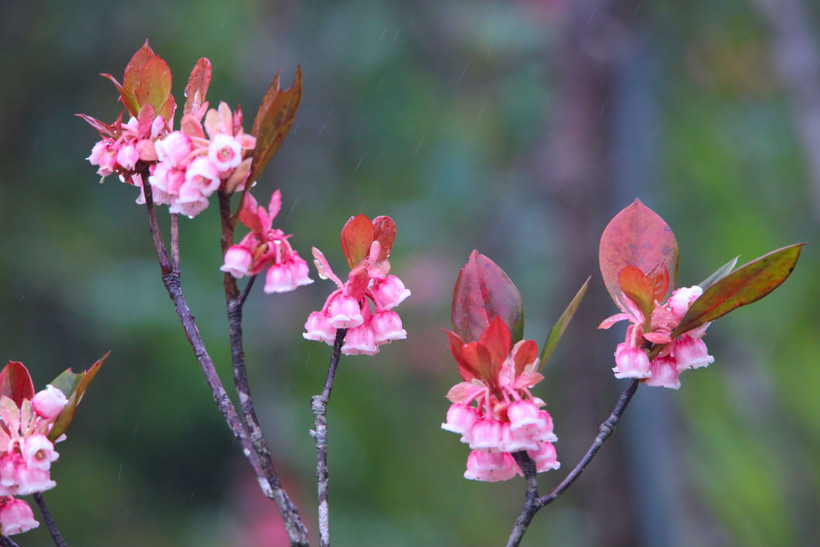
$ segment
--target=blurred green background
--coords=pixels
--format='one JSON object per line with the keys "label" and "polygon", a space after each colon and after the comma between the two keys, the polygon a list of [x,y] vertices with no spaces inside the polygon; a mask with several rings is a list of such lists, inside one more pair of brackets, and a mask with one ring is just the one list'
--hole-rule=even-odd
{"label": "blurred green background", "polygon": [[[549,327],[588,274],[593,280],[587,298],[536,389],[554,417],[562,469],[540,476],[541,491],[552,489],[581,456],[627,382],[612,379],[612,350],[622,332],[596,331],[598,322],[615,311],[597,274],[597,239],[611,216],[638,196],[672,225],[681,247],[680,284],[694,284],[740,253],[741,263],[795,241],[816,242],[820,212],[820,99],[817,3],[800,9],[799,1],[727,1],[521,0],[512,2],[242,1],[4,1],[0,8],[0,358],[22,360],[40,387],[66,368],[85,369],[110,348],[111,356],[87,394],[52,472],[59,486],[45,495],[68,543],[77,546],[286,546],[275,506],[262,498],[207,389],[160,280],[143,208],[134,204],[135,190],[110,177],[103,186],[86,160],[97,135],[74,112],[113,121],[119,111],[114,87],[97,73],[120,74],[145,37],[172,68],[177,101],[196,58],[210,57],[215,71],[208,99],[243,105],[249,130],[259,99],[280,67],[287,86],[298,64],[304,72],[304,95],[295,126],[255,190],[260,202],[281,187],[284,207],[276,222],[303,257],[319,246],[337,271],[345,271],[337,234],[348,216],[388,214],[399,224],[392,264],[414,295],[399,308],[409,336],[373,357],[344,358],[330,404],[331,530],[334,544],[365,546],[491,546],[504,544],[523,500],[523,480],[488,485],[462,479],[468,449],[440,428],[448,405],[443,396],[459,376],[443,335],[457,271],[475,247],[495,260],[517,284],[526,302],[526,336],[542,343]],[[790,280],[769,298],[717,322],[706,339],[717,361],[709,369],[683,374],[681,391],[640,388],[617,433],[571,491],[536,517],[523,545],[808,545],[820,537],[820,347],[816,248],[810,244]],[[309,398],[322,389],[330,348],[301,338],[302,324],[333,286],[319,281],[294,293],[268,297],[256,286],[246,309],[246,353],[258,411],[286,485],[315,535],[315,459]],[[226,385],[231,383],[215,205],[194,220],[181,219],[183,288]],[[25,547],[52,544],[43,528],[16,538]]]}

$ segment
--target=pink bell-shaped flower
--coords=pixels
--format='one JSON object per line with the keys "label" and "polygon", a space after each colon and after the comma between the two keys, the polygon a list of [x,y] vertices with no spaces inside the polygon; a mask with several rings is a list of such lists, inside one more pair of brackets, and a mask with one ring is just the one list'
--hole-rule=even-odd
{"label": "pink bell-shaped flower", "polygon": [[35,413],[46,420],[52,420],[57,417],[61,413],[68,401],[64,393],[59,389],[51,385],[47,385],[46,388],[35,394],[32,400],[32,406]]}
{"label": "pink bell-shaped flower", "polygon": [[472,428],[478,419],[479,419],[477,409],[469,405],[454,403],[449,408],[447,414],[447,421],[441,425],[442,429],[462,435],[462,442],[470,442]]}
{"label": "pink bell-shaped flower", "polygon": [[714,357],[708,354],[708,350],[703,340],[695,337],[684,334],[680,339],[676,341],[673,350],[673,354],[676,361],[676,367],[679,372],[690,368],[698,368],[706,366],[714,362]]}
{"label": "pink bell-shaped flower", "polygon": [[646,352],[639,348],[628,346],[625,342],[617,345],[615,353],[616,366],[614,369],[616,378],[631,378],[644,379],[651,377],[650,367],[650,363]]}
{"label": "pink bell-shaped flower", "polygon": [[513,458],[509,453],[503,452],[490,453],[483,451],[475,450],[469,454],[467,461],[467,469],[464,475],[465,479],[493,482],[508,480],[520,472]]}
{"label": "pink bell-shaped flower", "polygon": [[305,325],[306,332],[303,333],[303,338],[308,340],[323,341],[330,345],[334,344],[337,329],[332,326],[329,316],[322,312],[312,312],[309,316]]}
{"label": "pink bell-shaped flower", "polygon": [[40,523],[34,519],[33,512],[31,508],[24,500],[10,497],[4,500],[0,506],[0,533],[6,536],[14,535],[28,531],[38,527]]}
{"label": "pink bell-shaped flower", "polygon": [[341,350],[344,355],[374,355],[378,352],[378,348],[375,342],[375,334],[368,321],[356,327],[348,330],[345,339],[345,343]]}
{"label": "pink bell-shaped flower", "polygon": [[646,380],[646,385],[651,386],[664,387],[676,390],[680,388],[679,372],[676,366],[676,359],[670,356],[659,356],[652,361],[650,365],[652,376]]}

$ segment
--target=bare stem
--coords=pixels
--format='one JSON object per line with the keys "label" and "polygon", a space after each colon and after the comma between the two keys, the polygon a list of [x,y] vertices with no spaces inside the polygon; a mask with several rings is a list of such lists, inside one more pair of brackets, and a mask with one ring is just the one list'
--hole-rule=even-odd
{"label": "bare stem", "polygon": [[0,547],[20,547],[14,541],[7,536],[3,535],[0,535]]}
{"label": "bare stem", "polygon": [[172,269],[179,272],[180,266],[179,235],[179,231],[178,214],[171,214],[171,261]]}
{"label": "bare stem", "polygon": [[[244,291],[240,293],[236,280],[230,273],[224,273],[223,284],[225,291],[234,381],[239,400],[242,419],[253,449],[259,460],[263,476],[271,486],[292,545],[307,545],[307,530],[295,506],[282,486],[272,457],[270,448],[259,423],[249,385],[245,363],[243,344],[242,321],[243,305],[257,276],[252,276]],[[221,248],[224,256],[233,241],[234,227],[231,223],[230,206],[230,196],[220,191],[219,198],[222,226]]]}
{"label": "bare stem", "polygon": [[179,317],[189,342],[199,363],[220,412],[243,450],[252,467],[264,494],[276,502],[285,523],[291,545],[300,547],[308,545],[307,531],[301,521],[294,505],[282,488],[277,477],[269,475],[253,446],[249,436],[217,373],[212,359],[206,349],[193,316],[185,300],[180,284],[179,271],[174,268],[169,258],[160,233],[150,185],[147,181],[147,169],[142,172],[147,214],[151,232],[162,273],[162,279]]}
{"label": "bare stem", "polygon": [[611,435],[639,385],[640,381],[636,379],[631,381],[629,385],[621,395],[609,417],[600,425],[599,430],[590,447],[583,457],[559,485],[550,492],[542,497],[538,497],[535,476],[535,465],[525,452],[514,453],[514,457],[524,473],[527,483],[526,501],[510,535],[506,547],[518,547],[535,513],[552,502],[571,486],[591,461],[603,444]]}
{"label": "bare stem", "polygon": [[328,469],[327,464],[327,423],[326,419],[327,407],[340,357],[347,329],[337,329],[330,363],[324,388],[321,395],[313,396],[311,400],[311,405],[315,418],[315,430],[310,432],[315,441],[317,452],[318,515],[321,547],[329,547]]}
{"label": "bare stem", "polygon": [[59,547],[67,547],[66,543],[63,539],[48,509],[44,499],[41,493],[34,493],[34,498],[37,503],[44,520],[56,546]]}

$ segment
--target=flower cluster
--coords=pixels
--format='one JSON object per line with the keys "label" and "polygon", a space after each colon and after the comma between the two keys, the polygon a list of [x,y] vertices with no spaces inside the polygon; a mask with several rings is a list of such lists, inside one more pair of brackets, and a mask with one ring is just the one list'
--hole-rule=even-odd
{"label": "flower cluster", "polygon": [[[248,152],[254,149],[256,140],[253,136],[245,134],[242,128],[242,114],[239,108],[233,114],[227,104],[222,102],[217,110],[208,110],[204,122],[205,131],[195,115],[187,114],[183,116],[181,131],[170,132],[155,144],[158,163],[150,166],[150,175],[148,180],[151,185],[154,202],[158,204],[168,204],[170,213],[180,213],[192,218],[207,208],[209,196],[220,189],[232,192],[243,187],[250,168],[250,158],[243,160]],[[144,202],[143,194],[137,202]]]}
{"label": "flower cluster", "polygon": [[[114,82],[131,117],[127,123],[122,124],[122,114],[114,124],[108,125],[87,115],[79,115],[100,133],[101,139],[94,146],[88,159],[102,177],[117,173],[122,181],[139,187],[142,191],[136,202],[145,203],[144,184],[149,182],[154,203],[169,205],[169,212],[183,214],[192,218],[208,207],[208,198],[218,189],[231,193],[243,187],[251,169],[251,154],[256,146],[256,138],[243,132],[241,110],[232,111],[223,101],[217,109],[209,109],[205,97],[211,76],[211,65],[207,59],[201,59],[195,66],[186,88],[187,98],[180,124],[181,130],[172,130],[176,104],[171,93],[171,74],[166,63],[152,51],[147,43],[134,55],[126,68],[122,85],[110,75],[105,75]],[[148,181],[142,180],[147,169]]]}
{"label": "flower cluster", "polygon": [[48,436],[56,419],[67,404],[67,399],[63,392],[50,385],[29,399],[22,399],[20,405],[6,395],[0,396],[0,497],[0,531],[5,535],[17,534],[39,526],[26,502],[13,497],[46,491],[56,486],[50,475],[51,464],[59,456]]}
{"label": "flower cluster", "polygon": [[[671,334],[683,318],[691,305],[703,292],[699,285],[675,290],[664,305],[655,301],[650,314],[645,313],[637,303],[624,294],[620,306],[623,312],[612,316],[604,320],[599,327],[605,329],[622,320],[627,320],[631,323],[627,329],[625,342],[618,344],[615,353],[616,366],[613,370],[617,378],[628,378],[645,379],[647,385],[676,389],[680,388],[679,374],[685,370],[707,366],[714,361],[702,339],[709,324],[708,322],[673,339]],[[646,349],[651,345],[662,346],[659,355],[650,361]]]}
{"label": "flower cluster", "polygon": [[264,289],[266,293],[294,291],[298,286],[310,284],[314,281],[308,277],[308,265],[290,245],[287,237],[281,230],[272,228],[273,220],[281,208],[281,192],[277,190],[273,193],[268,209],[258,205],[257,201],[248,191],[245,195],[238,219],[251,230],[239,243],[231,246],[227,251],[224,258],[224,264],[220,269],[236,278],[258,274],[267,267],[266,282]]}
{"label": "flower cluster", "polygon": [[553,443],[556,439],[550,414],[541,408],[545,405],[544,401],[532,395],[530,388],[542,380],[543,376],[537,372],[539,361],[537,344],[530,340],[522,340],[512,346],[510,330],[500,318],[496,316],[477,341],[466,344],[457,334],[448,331],[450,347],[459,367],[463,381],[451,388],[447,395],[452,404],[447,413],[447,420],[441,428],[461,435],[461,441],[468,444],[473,451],[468,456],[465,478],[490,482],[506,480],[522,473],[511,453],[525,451],[535,463],[537,472],[560,468]]}
{"label": "flower cluster", "polygon": [[[313,247],[314,262],[321,278],[330,279],[336,283],[337,289],[329,295],[322,309],[310,314],[305,325],[304,339],[322,341],[330,345],[334,344],[337,329],[348,329],[341,352],[347,355],[361,354],[376,355],[381,345],[407,337],[400,318],[393,309],[408,297],[410,293],[399,278],[389,274],[390,264],[387,258],[395,236],[395,225],[390,217],[378,217],[371,222],[364,214],[350,219],[343,228],[342,237],[343,246],[352,269],[345,284],[333,273],[323,254]],[[356,238],[357,249],[345,245],[346,236],[354,233],[366,235],[362,238]],[[366,249],[366,255],[360,261],[361,249]]]}

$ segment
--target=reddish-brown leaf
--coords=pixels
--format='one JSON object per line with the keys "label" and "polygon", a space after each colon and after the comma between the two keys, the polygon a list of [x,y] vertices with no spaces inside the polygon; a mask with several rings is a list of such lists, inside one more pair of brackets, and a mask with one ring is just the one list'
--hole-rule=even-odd
{"label": "reddish-brown leaf", "polygon": [[24,399],[32,399],[35,393],[33,382],[27,369],[21,362],[9,361],[7,365],[0,372],[0,394],[10,398],[20,407]]}
{"label": "reddish-brown leaf", "polygon": [[619,275],[619,285],[622,292],[636,304],[643,314],[645,319],[650,318],[654,305],[654,288],[652,283],[648,277],[636,267],[632,266],[626,266]]}
{"label": "reddish-brown leaf", "polygon": [[456,333],[466,342],[476,341],[496,317],[500,318],[509,329],[513,343],[523,338],[523,306],[520,294],[515,286],[499,266],[487,257],[473,250],[467,263],[461,270],[455,285],[451,309],[452,321]]}
{"label": "reddish-brown leaf", "polygon": [[793,270],[799,257],[803,243],[780,248],[739,268],[710,286],[692,305],[678,326],[672,333],[672,337],[678,336],[703,324],[714,320],[740,307],[761,299],[783,283]]}
{"label": "reddish-brown leaf", "polygon": [[374,227],[374,239],[379,241],[381,248],[379,260],[384,260],[388,258],[397,233],[395,223],[390,216],[379,216],[373,219],[372,223]]}
{"label": "reddish-brown leaf", "polygon": [[373,223],[364,215],[360,214],[349,219],[344,226],[341,232],[341,245],[350,267],[354,268],[367,256],[371,244],[373,243],[375,235],[375,229]]}
{"label": "reddish-brown leaf", "polygon": [[655,301],[663,302],[670,286],[670,279],[668,270],[665,263],[661,262],[647,274],[647,277],[652,284],[654,294],[653,296]]}
{"label": "reddish-brown leaf", "polygon": [[197,109],[205,102],[208,88],[212,77],[212,65],[208,58],[200,58],[195,65],[191,73],[185,89],[186,102],[183,110],[183,114],[188,114]]}
{"label": "reddish-brown leaf", "polygon": [[664,263],[670,277],[670,288],[675,289],[678,266],[678,248],[673,232],[663,219],[636,199],[633,203],[617,214],[603,231],[599,249],[599,263],[604,282],[613,300],[617,303],[620,292],[618,277],[621,271],[627,266],[633,266],[645,273],[649,273],[660,263]]}
{"label": "reddish-brown leaf", "polygon": [[300,103],[302,88],[301,68],[298,66],[292,87],[286,91],[282,91],[279,86],[279,79],[281,71],[277,74],[262,101],[252,128],[251,133],[257,140],[253,155],[253,161],[250,176],[248,180],[252,182],[256,180],[285,139],[292,125]]}

